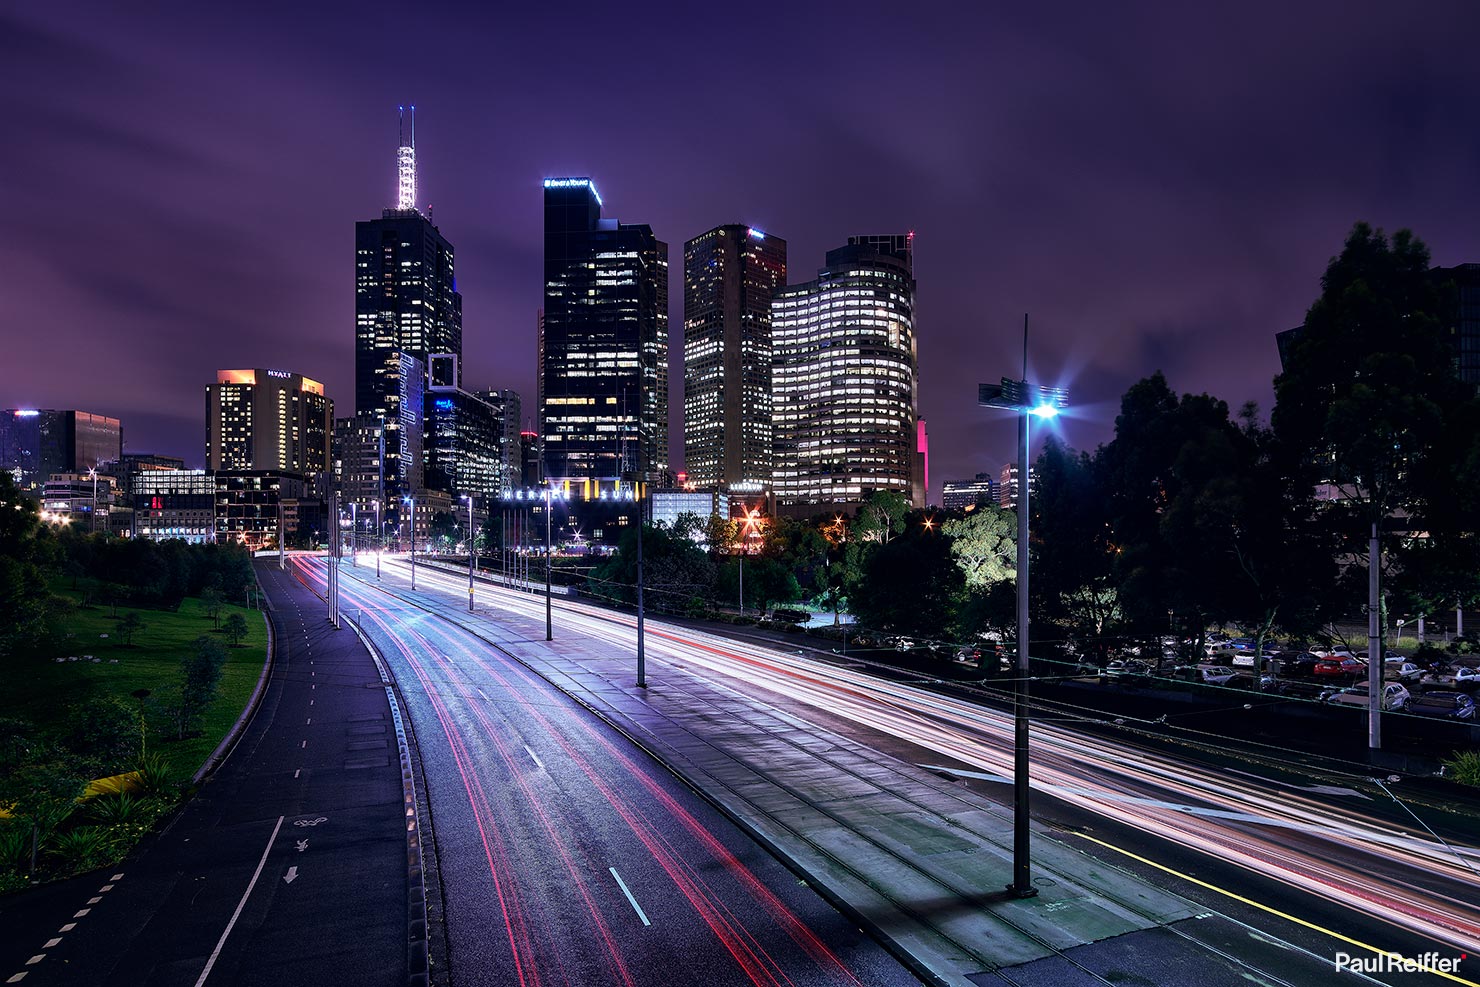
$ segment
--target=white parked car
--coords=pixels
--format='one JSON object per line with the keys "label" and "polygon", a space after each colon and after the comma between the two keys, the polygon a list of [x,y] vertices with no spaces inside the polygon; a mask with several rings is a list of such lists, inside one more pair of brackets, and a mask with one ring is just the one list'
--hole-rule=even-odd
{"label": "white parked car", "polygon": [[[1329,702],[1366,708],[1369,704],[1370,691],[1366,682],[1329,693],[1324,698]],[[1382,688],[1382,709],[1386,711],[1397,711],[1405,709],[1412,697],[1406,686],[1396,682],[1387,682]]]}
{"label": "white parked car", "polygon": [[1424,668],[1406,661],[1398,665],[1388,665],[1385,671],[1386,677],[1406,683],[1417,682],[1425,672]]}
{"label": "white parked car", "polygon": [[1236,674],[1233,668],[1226,666],[1216,665],[1214,666],[1201,666],[1200,670],[1203,682],[1209,684],[1225,684]]}

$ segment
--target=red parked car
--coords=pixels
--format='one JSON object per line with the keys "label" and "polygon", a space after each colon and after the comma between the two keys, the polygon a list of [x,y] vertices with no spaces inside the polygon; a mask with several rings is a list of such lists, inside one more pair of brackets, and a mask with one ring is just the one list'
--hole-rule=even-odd
{"label": "red parked car", "polygon": [[1312,670],[1312,675],[1319,678],[1357,678],[1367,674],[1367,664],[1349,656],[1341,657],[1333,656],[1317,661]]}

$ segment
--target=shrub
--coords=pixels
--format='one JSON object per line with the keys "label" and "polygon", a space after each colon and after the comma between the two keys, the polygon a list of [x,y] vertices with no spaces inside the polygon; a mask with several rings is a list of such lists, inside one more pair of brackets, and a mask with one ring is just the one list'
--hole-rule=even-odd
{"label": "shrub", "polygon": [[1443,762],[1448,776],[1457,782],[1468,785],[1480,787],[1480,749],[1471,751],[1457,752]]}
{"label": "shrub", "polygon": [[81,826],[52,836],[49,849],[50,855],[65,869],[71,871],[85,871],[106,863],[114,857],[114,837],[102,826]]}
{"label": "shrub", "polygon": [[138,790],[144,797],[173,798],[178,794],[178,788],[171,775],[170,766],[167,760],[158,754],[150,753],[139,760],[135,782]]}
{"label": "shrub", "polygon": [[29,866],[31,827],[16,821],[11,821],[0,827],[0,873],[9,872],[24,872]]}

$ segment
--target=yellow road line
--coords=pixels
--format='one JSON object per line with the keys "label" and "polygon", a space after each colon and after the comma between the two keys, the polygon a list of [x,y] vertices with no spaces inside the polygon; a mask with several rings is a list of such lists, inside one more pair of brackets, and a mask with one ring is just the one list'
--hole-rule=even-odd
{"label": "yellow road line", "polygon": [[[1388,956],[1392,951],[1379,948],[1279,910],[1254,900],[1193,877],[1169,867],[1084,833],[1075,833],[1078,837],[1106,848],[1181,879],[1312,930],[1381,956]],[[1432,973],[1467,987],[1480,987],[1476,982],[1436,969],[1427,969],[1420,972]]]}

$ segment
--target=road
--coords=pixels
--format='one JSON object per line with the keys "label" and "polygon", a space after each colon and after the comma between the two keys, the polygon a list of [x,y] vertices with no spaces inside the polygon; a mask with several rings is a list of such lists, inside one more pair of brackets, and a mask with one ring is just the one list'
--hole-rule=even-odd
{"label": "road", "polygon": [[[446,921],[446,969],[456,987],[490,984],[809,984],[878,985],[918,983],[903,967],[701,798],[567,695],[459,627],[344,579],[342,608],[368,635],[396,675],[418,737]],[[322,589],[322,567],[310,571]]]}
{"label": "road", "polygon": [[276,663],[261,706],[230,758],[166,827],[117,867],[0,899],[0,980],[7,984],[160,987],[350,983],[362,987],[402,987],[408,980],[407,855],[401,780],[387,697],[371,660],[351,633],[327,628],[317,598],[285,572],[263,567],[260,578],[275,604]]}
{"label": "road", "polygon": [[[1055,840],[1081,847],[1110,866],[1147,876],[1250,932],[1223,944],[1243,949],[1262,936],[1287,951],[1326,962],[1339,952],[1370,956],[1388,950],[1415,957],[1432,950],[1445,957],[1469,954],[1450,982],[1475,982],[1474,953],[1480,946],[1475,818],[1418,807],[1419,818],[1369,784],[1316,786],[1294,774],[1251,761],[1242,768],[1206,767],[1194,759],[1150,751],[1056,723],[1035,725],[1035,814]],[[996,711],[804,657],[650,621],[647,634],[650,675],[660,681],[686,677],[728,683],[828,729],[843,731],[934,772],[946,773],[996,798],[1009,798],[1010,722]],[[581,633],[631,653],[631,618],[561,600],[557,604],[557,634]],[[503,613],[543,619],[543,600],[479,589]],[[440,589],[465,599],[466,579],[422,569],[418,582],[423,592]],[[1413,982],[1414,973],[1378,977],[1382,982]],[[1449,839],[1447,846],[1424,831],[1426,821]]]}

